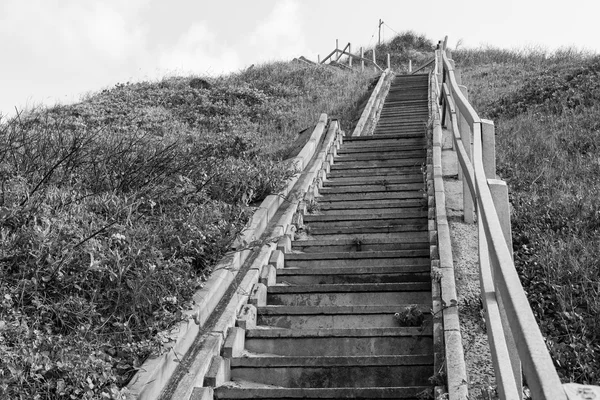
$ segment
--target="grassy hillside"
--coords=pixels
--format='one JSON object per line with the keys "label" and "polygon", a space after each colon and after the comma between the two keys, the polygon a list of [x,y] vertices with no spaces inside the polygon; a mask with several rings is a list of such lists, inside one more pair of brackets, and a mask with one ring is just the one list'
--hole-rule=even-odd
{"label": "grassy hillside", "polygon": [[510,51],[488,48],[453,52],[453,57],[462,73],[464,82],[469,88],[470,97],[481,116],[495,120],[499,175],[508,182],[512,207],[513,244],[516,265],[533,310],[538,320],[562,380],[600,385],[600,263],[598,255],[600,239],[600,123],[600,57],[571,49],[551,53],[538,49],[523,51]]}
{"label": "grassy hillside", "polygon": [[159,352],[168,338],[168,329],[182,319],[193,292],[198,289],[251,215],[252,205],[280,189],[295,170],[282,162],[301,130],[312,129],[322,111],[341,118],[343,128],[349,129],[360,99],[364,97],[373,78],[370,72],[364,74],[295,63],[272,63],[220,78],[185,77],[122,85],[91,95],[77,104],[33,110],[0,124],[0,378],[1,399],[120,398],[123,387],[149,354]]}

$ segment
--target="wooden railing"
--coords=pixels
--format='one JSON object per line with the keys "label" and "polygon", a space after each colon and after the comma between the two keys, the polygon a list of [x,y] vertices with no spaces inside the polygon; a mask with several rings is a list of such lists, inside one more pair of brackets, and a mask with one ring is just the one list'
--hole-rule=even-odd
{"label": "wooden railing", "polygon": [[[338,63],[339,61],[344,55],[347,56],[347,62],[349,67],[352,67],[353,63],[353,59],[361,62],[361,70],[364,71],[365,66],[365,62],[372,63],[374,69],[383,72],[385,69],[378,65],[376,61],[376,51],[374,47],[372,50],[372,59],[364,58],[364,50],[361,46],[358,54],[353,54],[351,51],[351,43],[349,43],[342,49],[339,48],[339,42],[340,41],[336,40],[336,48],[330,53],[322,60],[318,56],[318,63],[323,64],[330,59],[334,62]],[[390,56],[391,55],[387,54],[387,69],[391,68],[390,67]]]}
{"label": "wooden railing", "polygon": [[563,400],[567,398],[521,284],[513,260],[507,185],[503,181],[496,179],[494,131],[493,121],[481,119],[468,101],[466,88],[461,86],[444,41],[436,51],[432,77],[439,102],[442,125],[447,125],[453,132],[453,143],[460,164],[459,176],[463,181],[464,218],[467,223],[477,221],[479,236],[479,256],[482,299],[486,312],[486,325],[498,391],[501,399],[522,399],[522,371],[533,399]]}

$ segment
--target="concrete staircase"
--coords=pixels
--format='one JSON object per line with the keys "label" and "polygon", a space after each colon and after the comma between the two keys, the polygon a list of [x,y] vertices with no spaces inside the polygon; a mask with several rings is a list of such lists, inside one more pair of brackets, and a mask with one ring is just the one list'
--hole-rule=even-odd
{"label": "concrete staircase", "polygon": [[[242,329],[236,327],[228,338],[223,360],[211,370],[225,369],[223,382],[215,381],[214,397],[220,399],[260,398],[265,399],[317,398],[414,399],[434,391],[428,378],[434,375],[434,348],[431,310],[432,296],[427,194],[424,174],[426,167],[426,124],[429,116],[428,97],[428,75],[396,76],[392,83],[373,136],[344,138],[317,199],[316,212],[304,216],[304,229],[298,232],[292,244],[292,251],[285,254],[285,267],[276,270],[276,279],[267,279],[266,298],[256,303],[256,326],[250,323]],[[234,352],[235,342],[243,344],[243,351]]]}

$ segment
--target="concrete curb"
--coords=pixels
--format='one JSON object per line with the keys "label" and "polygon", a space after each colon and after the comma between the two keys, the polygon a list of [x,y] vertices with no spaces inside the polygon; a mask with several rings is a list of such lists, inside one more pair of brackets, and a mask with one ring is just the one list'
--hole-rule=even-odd
{"label": "concrete curb", "polygon": [[371,95],[351,136],[362,136],[365,132],[365,128],[375,110],[376,114],[376,103],[385,81],[388,76],[392,74],[390,69],[388,67],[381,75]]}
{"label": "concrete curb", "polygon": [[[311,183],[317,171],[304,171],[313,157],[323,136],[328,119],[326,114],[322,114],[310,138],[298,155],[291,160],[302,173],[295,176],[291,179],[286,189],[276,195],[269,195],[261,204],[251,218],[241,236],[234,245],[235,251],[228,254],[218,263],[202,289],[196,292],[193,297],[195,303],[193,309],[187,312],[189,318],[179,323],[171,332],[172,342],[166,347],[167,351],[161,355],[146,360],[128,385],[129,397],[141,400],[156,400],[178,366],[178,362],[190,348],[200,330],[216,307],[252,251],[249,245],[260,238],[284,201],[292,191],[302,176],[308,174],[312,176]],[[211,346],[207,346],[207,351],[212,352],[216,349],[220,349],[225,332],[217,342],[210,340]],[[235,308],[239,309],[247,297],[237,295],[240,289],[235,294]],[[277,230],[282,236],[286,230],[287,225]],[[291,220],[293,213],[288,213],[287,217]],[[258,281],[260,270],[255,276]],[[211,357],[205,357],[210,363]],[[262,257],[256,257],[262,262]],[[333,123],[337,128],[337,121]]]}
{"label": "concrete curb", "polygon": [[[437,231],[437,248],[439,259],[440,296],[443,327],[443,332],[448,396],[449,400],[468,400],[468,390],[466,368],[460,328],[451,241],[449,227],[446,214],[446,205],[442,171],[442,131],[436,99],[433,95],[430,99],[431,109],[431,115],[433,119],[432,156],[433,174],[432,178],[434,190],[436,231]],[[431,80],[432,89],[429,93],[436,93],[433,89],[434,81]]]}

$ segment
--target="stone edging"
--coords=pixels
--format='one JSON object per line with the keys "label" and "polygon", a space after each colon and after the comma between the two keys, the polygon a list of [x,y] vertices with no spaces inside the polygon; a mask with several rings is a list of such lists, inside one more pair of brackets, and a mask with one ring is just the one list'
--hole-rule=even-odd
{"label": "stone edging", "polygon": [[[234,248],[238,250],[225,255],[217,265],[203,287],[193,295],[194,308],[186,312],[190,318],[179,323],[171,332],[172,342],[167,346],[168,350],[159,356],[151,358],[145,361],[127,387],[130,397],[142,400],[152,400],[158,398],[162,390],[168,382],[179,362],[191,346],[199,332],[220,301],[241,268],[252,252],[250,244],[260,238],[277,211],[304,172],[293,177],[286,188],[277,195],[270,195],[266,197],[250,219]],[[326,114],[322,114],[310,138],[298,155],[289,161],[294,162],[300,171],[304,171],[315,153],[323,135],[328,118]],[[250,289],[254,282],[254,278],[258,279],[254,264],[258,260],[262,262],[264,258],[265,248],[271,249],[275,244],[262,247],[243,283],[248,283]],[[280,227],[278,236],[282,236],[288,232]],[[215,346],[205,346],[207,350]],[[240,296],[234,295],[233,301]],[[219,344],[213,340],[213,345]],[[208,363],[212,357],[207,357]],[[220,349],[220,345],[215,347]]]}
{"label": "stone edging", "polygon": [[[433,136],[432,140],[432,167],[428,174],[431,184],[428,182],[429,205],[434,208],[435,219],[434,217],[435,226],[431,227],[434,233],[430,239],[432,243],[432,260],[436,257],[437,261],[432,261],[432,274],[440,280],[434,292],[434,306],[433,310],[435,314],[442,313],[441,317],[443,324],[443,332],[434,330],[434,334],[443,335],[445,365],[449,400],[468,400],[468,385],[460,327],[450,232],[446,214],[445,196],[442,167],[442,129],[438,109],[437,99],[432,95],[430,100]],[[443,368],[438,359],[438,349],[436,349],[436,368]],[[435,93],[432,86],[436,84],[431,80],[432,88],[429,93]]]}

